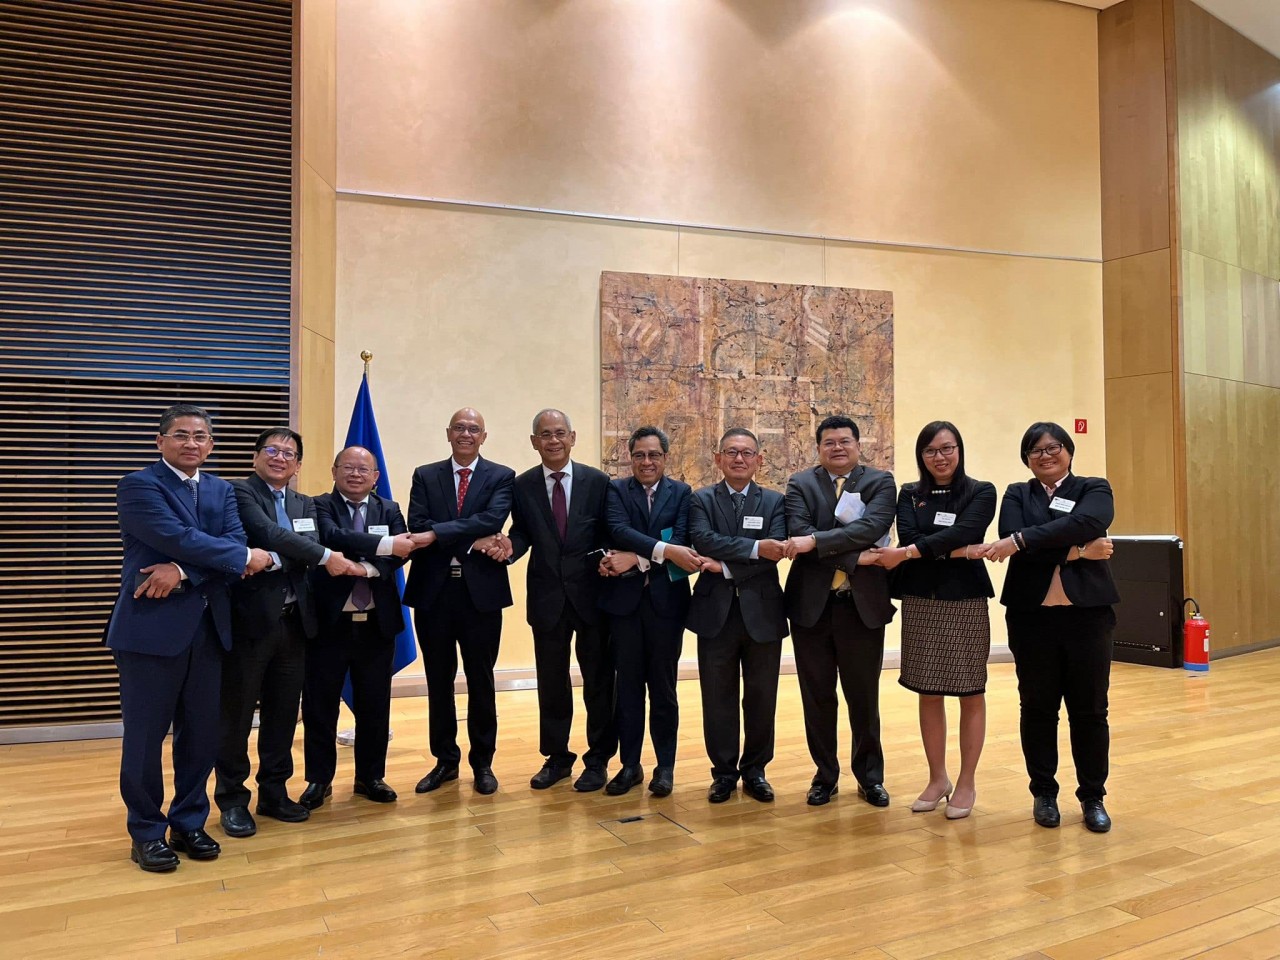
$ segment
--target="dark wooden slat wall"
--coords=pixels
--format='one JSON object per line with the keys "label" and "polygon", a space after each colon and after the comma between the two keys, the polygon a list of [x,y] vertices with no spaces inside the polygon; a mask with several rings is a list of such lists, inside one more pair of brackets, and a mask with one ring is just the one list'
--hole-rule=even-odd
{"label": "dark wooden slat wall", "polygon": [[290,0],[103,2],[92,0],[0,0],[0,496],[9,508],[0,512],[0,728],[118,720],[115,670],[100,638],[119,582],[120,549],[113,490],[120,475],[154,461],[157,414],[175,400],[201,403],[215,416],[216,446],[207,468],[230,476],[245,472],[257,430],[289,419],[292,151],[293,6]]}

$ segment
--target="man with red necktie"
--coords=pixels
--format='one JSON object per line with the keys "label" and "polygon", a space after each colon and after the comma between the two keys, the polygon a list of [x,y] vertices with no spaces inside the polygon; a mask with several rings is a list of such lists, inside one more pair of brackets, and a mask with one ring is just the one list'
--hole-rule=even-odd
{"label": "man with red necktie", "polygon": [[487,436],[482,415],[473,408],[462,408],[451,417],[445,433],[453,451],[450,459],[418,467],[413,475],[407,522],[417,549],[411,562],[403,601],[414,609],[415,627],[423,658],[429,698],[429,739],[436,766],[415,786],[418,793],[430,792],[458,778],[461,755],[457,740],[457,715],[453,689],[460,649],[468,694],[467,727],[475,789],[482,794],[494,794],[499,784],[490,767],[496,747],[497,721],[493,672],[499,649],[503,608],[512,605],[506,562],[507,552],[501,533],[511,509],[514,471],[478,455]]}

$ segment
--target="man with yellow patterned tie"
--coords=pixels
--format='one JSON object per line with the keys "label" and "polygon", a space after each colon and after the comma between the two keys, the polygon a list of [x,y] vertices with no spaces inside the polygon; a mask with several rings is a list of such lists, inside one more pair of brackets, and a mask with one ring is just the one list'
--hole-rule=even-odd
{"label": "man with yellow patterned tie", "polygon": [[791,476],[784,499],[789,539],[788,555],[795,558],[785,588],[809,749],[817,769],[806,801],[811,805],[825,805],[836,792],[839,776],[836,681],[838,676],[847,703],[853,736],[852,768],[860,796],[873,806],[888,806],[889,796],[885,789],[878,703],[879,678],[883,663],[884,628],[896,612],[890,600],[886,569],[875,565],[876,546],[887,535],[896,514],[896,485],[891,473],[860,464],[859,429],[853,419],[840,415],[826,417],[815,430],[819,465]]}

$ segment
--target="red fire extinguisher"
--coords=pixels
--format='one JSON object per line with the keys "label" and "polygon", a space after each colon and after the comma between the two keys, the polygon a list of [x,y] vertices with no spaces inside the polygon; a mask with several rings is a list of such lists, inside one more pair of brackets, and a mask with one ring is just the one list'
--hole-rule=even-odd
{"label": "red fire extinguisher", "polygon": [[1201,614],[1198,602],[1193,598],[1185,598],[1184,607],[1188,602],[1195,606],[1191,616],[1185,620],[1183,633],[1184,649],[1184,668],[1189,671],[1200,672],[1207,672],[1209,668],[1210,624]]}

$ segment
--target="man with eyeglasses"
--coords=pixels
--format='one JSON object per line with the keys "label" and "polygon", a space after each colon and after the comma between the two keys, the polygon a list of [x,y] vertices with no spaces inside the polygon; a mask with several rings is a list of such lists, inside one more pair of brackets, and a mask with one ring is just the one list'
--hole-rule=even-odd
{"label": "man with eyeglasses", "polygon": [[837,733],[837,678],[843,690],[853,735],[852,770],[860,797],[873,806],[884,807],[891,801],[883,785],[884,769],[878,702],[879,679],[883,664],[884,628],[896,611],[890,600],[886,569],[874,565],[877,545],[885,538],[896,516],[896,486],[891,473],[860,464],[860,435],[857,424],[846,415],[826,417],[815,430],[819,464],[790,477],[785,497],[790,552],[795,558],[784,589],[792,627],[796,664],[809,749],[817,769],[806,800],[812,806],[827,804],[836,793],[840,770]]}
{"label": "man with eyeglasses", "polygon": [[[232,644],[229,585],[266,568],[272,561],[267,551],[248,547],[230,484],[200,469],[214,447],[209,414],[199,406],[177,403],[162,414],[155,442],[162,458],[153,465],[125,476],[117,486],[117,507],[123,545],[122,584],[104,636],[119,670],[123,730],[120,788],[128,813],[127,826],[132,840],[131,859],[147,872],[169,872],[179,867],[177,852],[197,861],[217,858],[221,847],[204,830],[209,811],[207,782],[218,748],[222,658]],[[166,815],[161,751],[171,726],[174,794]]]}
{"label": "man with eyeglasses", "polygon": [[308,810],[288,797],[287,784],[293,772],[292,750],[304,677],[305,644],[316,634],[317,625],[309,575],[313,566],[322,565],[331,572],[345,572],[353,566],[342,554],[321,545],[316,510],[312,499],[289,488],[303,460],[302,436],[283,425],[262,431],[256,439],[252,474],[233,482],[240,517],[250,545],[269,551],[273,564],[259,575],[232,586],[232,624],[235,643],[223,662],[222,699],[222,735],[216,766],[215,801],[220,811],[220,824],[227,836],[241,838],[254,835],[258,827],[249,808],[251,792],[246,784],[251,768],[248,744],[256,706],[260,718],[258,737],[257,814],[290,823],[308,820]]}
{"label": "man with eyeglasses", "polygon": [[655,426],[642,426],[632,433],[628,442],[632,477],[613,480],[607,493],[608,536],[614,548],[599,562],[600,573],[609,578],[601,597],[601,608],[609,614],[616,669],[617,723],[622,770],[605,786],[609,795],[622,795],[644,780],[640,762],[644,735],[646,690],[649,698],[649,729],[657,763],[648,789],[656,798],[672,794],[679,716],[676,683],[690,593],[687,575],[700,569],[701,558],[688,543],[688,508],[691,492],[689,485],[664,475],[671,442],[665,433]]}
{"label": "man with eyeglasses", "polygon": [[508,564],[529,553],[525,613],[533,634],[539,711],[539,751],[547,759],[529,783],[534,790],[544,790],[569,777],[577,756],[569,747],[574,708],[570,669],[571,640],[576,639],[576,654],[581,673],[586,717],[587,750],[583,756],[584,771],[573,784],[575,790],[588,793],[605,787],[608,763],[618,748],[613,714],[614,680],[607,620],[598,608],[601,580],[597,566],[606,541],[605,503],[609,477],[601,471],[570,459],[577,436],[566,413],[548,407],[534,416],[530,441],[542,462],[515,478],[511,528],[503,543],[510,548]]}
{"label": "man with eyeglasses", "polygon": [[[789,633],[776,563],[786,555],[786,520],[782,493],[760,487],[753,479],[761,464],[758,439],[751,431],[741,427],[726,430],[713,457],[724,479],[691,495],[689,531],[693,546],[703,558],[685,626],[696,633],[705,743],[712,766],[708,801],[715,804],[731,799],[741,778],[744,793],[760,802],[773,802],[774,793],[764,774],[774,754],[774,726],[782,639]],[[745,739],[740,741],[739,698]]]}
{"label": "man with eyeglasses", "polygon": [[308,784],[298,801],[309,810],[320,808],[331,795],[337,764],[336,738],[342,688],[349,673],[355,727],[353,795],[377,803],[393,803],[398,795],[385,781],[393,666],[396,638],[404,628],[403,611],[395,574],[415,548],[398,504],[374,492],[380,475],[374,455],[364,447],[352,446],[340,451],[332,466],[333,490],[315,498],[322,544],[343,551],[353,563],[352,569],[338,573],[318,568],[313,575],[319,630],[307,653],[303,699],[305,774]]}
{"label": "man with eyeglasses", "polygon": [[482,415],[471,407],[453,413],[445,430],[453,455],[448,459],[418,467],[413,474],[408,522],[415,543],[422,548],[411,562],[404,600],[412,609],[428,687],[430,750],[437,763],[416,785],[416,793],[431,792],[458,778],[461,755],[457,740],[457,719],[454,689],[459,650],[467,683],[469,756],[476,792],[489,796],[499,788],[491,766],[496,747],[497,719],[493,671],[499,651],[503,609],[513,604],[506,563],[507,555],[501,534],[511,510],[514,470],[479,457],[487,436]]}

